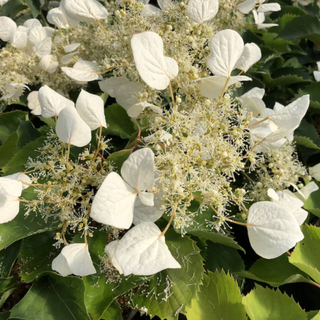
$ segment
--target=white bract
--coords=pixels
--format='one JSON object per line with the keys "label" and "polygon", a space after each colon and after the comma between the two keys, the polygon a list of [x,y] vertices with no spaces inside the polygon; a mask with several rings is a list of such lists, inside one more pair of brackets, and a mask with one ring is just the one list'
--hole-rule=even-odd
{"label": "white bract", "polygon": [[59,8],[54,8],[48,11],[47,18],[48,22],[62,29],[67,29],[71,26],[77,25],[80,22],[73,19],[72,19],[64,13],[60,6]]}
{"label": "white bract", "polygon": [[246,43],[244,47],[242,54],[237,62],[235,66],[235,68],[242,70],[243,72],[247,72],[250,67],[260,60],[262,56],[260,48],[254,43]]}
{"label": "white bract", "polygon": [[306,113],[309,106],[309,95],[304,95],[291,103],[286,107],[285,107],[278,103],[276,103],[273,110],[271,109],[265,108],[265,105],[258,101],[259,97],[253,101],[250,102],[257,104],[258,109],[255,113],[259,117],[250,119],[250,132],[252,143],[252,145],[259,144],[255,148],[255,152],[268,152],[271,150],[276,150],[282,146],[286,141],[293,141],[293,132],[299,126],[302,119]]}
{"label": "white bract", "polygon": [[28,107],[31,111],[32,114],[37,115],[41,115],[41,108],[40,103],[38,97],[38,91],[32,91],[28,96],[27,98],[28,102]]}
{"label": "white bract", "polygon": [[65,108],[60,112],[56,127],[56,132],[58,136],[61,141],[78,147],[82,147],[88,144],[91,140],[91,131],[90,127],[86,124],[77,111],[74,106],[70,106]]}
{"label": "white bract", "polygon": [[64,247],[61,252],[52,262],[52,270],[59,272],[63,276],[67,276],[71,274],[82,276],[86,276],[97,273],[93,265],[90,254],[88,249],[88,245],[84,243],[76,243],[74,244],[70,244]]}
{"label": "white bract", "polygon": [[296,245],[297,242],[301,241],[304,237],[301,231],[298,223],[294,215],[289,212],[285,207],[275,203],[267,201],[262,201],[254,204],[249,208],[248,223],[247,229],[250,243],[253,249],[257,254],[266,259],[273,259],[278,257]]}
{"label": "white bract", "polygon": [[12,40],[16,31],[17,27],[16,23],[10,18],[3,16],[1,16],[0,19],[0,39],[6,42]]}
{"label": "white bract", "polygon": [[69,107],[74,107],[74,103],[53,90],[49,87],[45,85],[40,88],[38,95],[39,102],[41,107],[41,115],[45,118],[49,118],[59,116],[60,113],[64,108]]}
{"label": "white bract", "polygon": [[77,21],[90,22],[94,22],[94,21],[107,18],[108,14],[107,10],[102,4],[95,0],[62,0],[60,6],[66,13],[69,17]]}
{"label": "white bract", "polygon": [[[245,47],[241,36],[235,31],[230,29],[226,29],[215,34],[211,39],[209,43],[211,54],[207,60],[207,65],[210,71],[216,76],[200,79],[200,90],[203,95],[208,98],[215,98],[221,95],[224,88],[241,81],[250,81],[251,78],[244,76],[231,76],[231,72],[235,69],[238,61],[242,55]],[[245,55],[249,62],[245,64],[241,63],[247,69],[251,68],[250,67],[249,61],[256,62],[256,50],[253,51],[247,50]],[[250,54],[254,55],[251,60]]]}
{"label": "white bract", "polygon": [[99,71],[99,67],[97,63],[93,61],[79,60],[74,64],[73,68],[65,67],[61,67],[61,70],[68,76],[74,80],[75,80],[81,83],[85,83],[91,81],[97,80],[101,80],[102,76],[97,74]]}
{"label": "white bract", "polygon": [[258,29],[263,29],[272,27],[277,26],[279,25],[277,24],[264,23],[265,19],[265,15],[264,12],[258,12],[255,10],[251,11],[253,12],[254,19]]}
{"label": "white bract", "polygon": [[55,56],[51,55],[46,55],[44,56],[43,56],[39,64],[40,68],[49,73],[54,73],[58,67],[59,64],[58,63]]}
{"label": "white bract", "polygon": [[289,190],[278,191],[276,192],[272,189],[268,189],[268,194],[272,201],[287,209],[287,211],[294,215],[299,225],[300,225],[304,222],[308,215],[308,212],[301,207],[305,204],[301,200],[296,197],[294,193],[293,193]]}
{"label": "white bract", "polygon": [[144,191],[151,189],[154,185],[154,154],[150,149],[144,148],[132,153],[122,166],[121,171],[122,178],[117,173],[113,172],[109,174],[100,187],[94,199],[92,204],[90,216],[98,222],[116,227],[116,228],[127,229],[131,226],[133,219],[133,215],[134,205],[138,194],[139,198],[144,205],[150,206],[154,206],[154,195]]}
{"label": "white bract", "polygon": [[309,198],[310,194],[318,190],[319,188],[315,182],[312,181],[300,189],[295,185],[293,183],[292,185],[297,191],[297,192],[293,194],[302,201],[304,202]]}
{"label": "white bract", "polygon": [[143,90],[143,84],[136,82],[132,82],[126,78],[122,77],[111,77],[99,82],[100,89],[104,92],[108,93],[112,97],[116,99],[117,103],[125,109],[130,117],[138,117],[143,110],[148,107],[156,113],[162,113],[162,109],[152,104],[145,102],[140,102],[140,94]]}
{"label": "white bract", "polygon": [[250,90],[238,98],[243,108],[247,111],[247,115],[251,115],[256,118],[258,118],[263,114],[264,114],[266,108],[265,104],[262,99],[265,93],[265,90],[257,87],[255,87]]}
{"label": "white bract", "polygon": [[164,203],[164,199],[161,191],[157,192],[154,196],[154,206],[148,206],[142,203],[138,196],[136,200],[134,205],[133,224],[136,225],[145,222],[154,222],[161,218],[164,212],[164,208],[162,207]]}
{"label": "white bract", "polygon": [[187,5],[187,14],[190,19],[191,20],[196,23],[201,24],[209,21],[213,19],[216,15],[218,11],[219,7],[219,1],[217,0],[190,0]]}
{"label": "white bract", "polygon": [[320,61],[318,61],[317,64],[318,71],[313,71],[313,75],[314,75],[316,81],[319,82],[320,80]]}
{"label": "white bract", "polygon": [[309,168],[309,173],[315,180],[320,181],[320,163],[318,163],[318,164],[314,166]]}
{"label": "white bract", "polygon": [[[13,194],[8,193],[4,187],[3,188],[3,184],[0,184],[0,224],[5,223],[6,223],[12,220],[18,215],[19,211],[19,206],[20,204],[18,196]],[[8,184],[6,187],[8,188]]]}
{"label": "white bract", "polygon": [[76,108],[78,112],[81,117],[89,126],[92,131],[100,127],[104,127],[107,128],[107,125],[104,112],[104,103],[101,97],[89,93],[82,89],[76,103]]}
{"label": "white bract", "polygon": [[163,42],[160,36],[156,33],[149,31],[133,35],[131,42],[135,64],[138,71],[142,79],[152,88],[160,90],[163,90],[167,88],[171,80],[175,78],[178,74],[178,65],[176,61],[169,57],[165,57],[164,54]]}
{"label": "white bract", "polygon": [[281,10],[281,6],[278,3],[262,4],[266,1],[264,0],[247,0],[241,3],[237,6],[238,10],[245,14],[247,14],[255,8],[255,6],[258,6],[257,12],[268,12],[277,11]]}
{"label": "white bract", "polygon": [[122,273],[126,276],[130,274],[139,275],[152,275],[165,269],[176,268],[181,268],[180,264],[175,260],[165,243],[165,238],[160,229],[153,222],[144,222],[134,227],[126,233],[122,239],[115,244],[112,242],[106,246],[105,250],[114,266]]}

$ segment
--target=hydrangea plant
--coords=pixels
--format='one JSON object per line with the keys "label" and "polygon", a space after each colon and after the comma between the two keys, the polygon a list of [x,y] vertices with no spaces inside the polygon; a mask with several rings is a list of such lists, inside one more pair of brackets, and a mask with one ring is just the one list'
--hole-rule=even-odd
{"label": "hydrangea plant", "polygon": [[[220,1],[216,0],[158,1],[159,8],[144,1],[63,0],[47,12],[45,24],[34,18],[19,23],[6,16],[0,16],[0,39],[7,44],[0,50],[0,84],[1,100],[9,106],[24,98],[31,112],[14,111],[0,114],[2,151],[0,186],[0,261],[3,304],[18,284],[10,275],[12,266],[18,257],[19,273],[23,282],[33,282],[32,287],[21,301],[3,315],[13,319],[39,319],[51,317],[55,319],[118,319],[126,308],[166,319],[177,319],[181,313],[189,319],[207,319],[211,317],[233,319],[255,318],[257,302],[261,296],[268,296],[268,302],[284,301],[280,311],[295,310],[296,319],[304,319],[304,310],[286,295],[259,287],[243,298],[236,281],[247,278],[279,286],[282,282],[269,282],[245,269],[238,251],[244,250],[233,224],[247,229],[247,236],[253,251],[267,267],[282,259],[282,266],[294,268],[294,279],[284,276],[283,282],[305,282],[319,287],[319,276],[312,264],[305,266],[302,256],[302,242],[319,235],[319,229],[305,224],[309,213],[302,208],[312,192],[318,191],[319,168],[315,166],[307,170],[298,159],[292,137],[309,108],[309,94],[302,95],[285,106],[279,103],[268,109],[263,100],[265,90],[255,87],[240,96],[237,89],[253,79],[245,74],[263,57],[259,46],[253,42],[245,43],[240,35],[247,21],[255,22],[259,30],[275,26],[264,22],[266,13],[281,10],[280,4],[261,1]],[[222,272],[207,267],[214,262],[207,247],[220,251],[217,255],[222,261],[226,252],[242,265],[235,271],[225,266]],[[40,299],[44,296],[49,299],[40,307]]]}

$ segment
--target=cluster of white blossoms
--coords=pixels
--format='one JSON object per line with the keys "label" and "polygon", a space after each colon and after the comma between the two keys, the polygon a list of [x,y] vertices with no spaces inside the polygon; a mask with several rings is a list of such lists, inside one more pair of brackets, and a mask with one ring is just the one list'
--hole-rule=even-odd
{"label": "cluster of white blossoms", "polygon": [[[28,95],[29,106],[33,114],[56,119],[55,133],[51,132],[37,159],[29,159],[27,168],[36,170],[30,175],[39,199],[34,202],[26,203],[27,213],[41,207],[44,218],[55,217],[61,230],[56,236],[59,245],[66,245],[52,263],[52,268],[64,276],[71,274],[85,276],[96,272],[91,260],[87,237],[94,237],[94,231],[98,223],[106,225],[116,234],[118,229],[129,229],[120,240],[108,241],[105,251],[111,263],[120,274],[151,275],[164,269],[181,267],[172,255],[165,242],[165,235],[171,224],[184,235],[189,228],[197,228],[194,218],[211,208],[215,213],[207,227],[207,231],[226,233],[225,221],[232,222],[230,215],[232,206],[238,208],[239,214],[246,219],[250,243],[257,254],[268,259],[276,258],[291,248],[304,237],[299,228],[308,215],[301,207],[311,192],[316,190],[316,185],[311,182],[294,194],[291,190],[306,173],[296,158],[292,144],[293,132],[299,125],[309,106],[309,96],[302,96],[285,107],[277,103],[271,111],[263,102],[264,89],[254,88],[240,97],[235,97],[233,87],[252,79],[244,75],[261,57],[260,47],[253,43],[245,44],[238,32],[224,25],[240,28],[243,18],[238,10],[251,12],[257,1],[234,2],[226,1],[222,4],[215,0],[190,0],[186,3],[158,0],[161,10],[152,8],[147,1],[140,3],[133,0],[109,1],[105,7],[95,0],[61,0],[59,7],[49,10],[48,21],[60,28],[60,32],[51,35],[60,46],[53,50],[56,55],[62,48],[68,55],[63,61],[74,66],[51,69],[45,69],[65,76],[54,85],[40,77],[42,87]],[[112,162],[104,158],[109,144],[101,135],[108,122],[104,112],[104,101],[99,96],[82,89],[75,103],[66,97],[68,89],[84,87],[87,83],[98,79],[100,90],[115,98],[137,125],[149,133],[138,137],[117,174]],[[39,41],[30,48],[36,56],[43,43],[53,41],[46,34],[45,27],[35,26],[26,33],[28,43],[31,34],[36,34]],[[256,15],[260,16],[258,28],[268,27],[263,22],[264,12],[280,10],[280,5],[259,3]],[[93,130],[97,130],[97,143],[82,152],[75,161],[69,158],[71,146],[84,147],[90,144]],[[11,200],[17,201],[20,194],[7,196],[8,191],[0,183],[0,216]],[[68,231],[83,232],[84,243],[68,243],[65,236]],[[17,27],[5,20],[13,28],[5,37],[13,46]],[[163,231],[159,229],[155,222],[163,216],[169,220]],[[318,168],[312,168],[309,174],[318,178]],[[199,204],[197,210],[190,209],[193,201]],[[20,176],[15,183],[23,184],[26,180]],[[11,216],[4,219],[3,223],[15,218]],[[41,186],[39,180],[47,182]]]}

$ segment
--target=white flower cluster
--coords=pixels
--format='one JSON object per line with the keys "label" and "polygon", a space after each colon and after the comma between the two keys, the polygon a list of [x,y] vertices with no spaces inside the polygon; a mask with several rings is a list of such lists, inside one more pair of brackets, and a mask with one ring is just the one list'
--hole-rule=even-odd
{"label": "white flower cluster", "polygon": [[[115,99],[138,124],[150,128],[150,135],[142,138],[131,150],[131,154],[121,167],[121,176],[111,170],[101,159],[105,160],[99,151],[108,148],[102,137],[102,129],[107,127],[103,99],[82,89],[75,103],[44,84],[39,91],[29,93],[28,102],[33,114],[56,119],[56,133],[60,141],[67,144],[67,155],[61,155],[63,147],[50,143],[42,150],[52,149],[58,155],[53,159],[41,158],[28,165],[40,171],[39,178],[44,167],[65,189],[58,196],[66,193],[67,210],[59,206],[57,195],[53,196],[54,186],[43,192],[39,191],[39,201],[43,201],[45,211],[59,216],[62,231],[58,239],[67,244],[52,262],[52,268],[64,276],[71,274],[82,276],[95,273],[86,239],[91,233],[89,218],[113,228],[128,229],[135,224],[121,239],[108,243],[105,250],[113,266],[122,274],[150,275],[167,268],[181,268],[165,244],[165,234],[172,222],[184,234],[184,228],[192,226],[194,216],[211,207],[215,212],[216,228],[219,232],[224,221],[232,221],[229,217],[229,206],[236,205],[247,218],[249,240],[256,253],[268,259],[277,257],[293,247],[303,236],[299,227],[307,217],[302,207],[304,201],[316,188],[312,182],[300,190],[304,198],[287,190],[287,181],[294,184],[299,180],[297,169],[286,176],[286,184],[273,184],[267,188],[257,179],[253,184],[262,184],[272,201],[257,201],[246,209],[246,185],[233,191],[233,183],[239,173],[247,177],[246,170],[259,173],[266,165],[265,159],[277,152],[283,152],[291,160],[291,149],[287,148],[309,105],[309,96],[303,96],[285,107],[277,103],[272,110],[267,108],[262,100],[264,93],[263,89],[255,88],[238,98],[232,98],[231,86],[251,79],[243,74],[261,58],[261,50],[253,43],[245,44],[237,31],[226,28],[210,37],[210,23],[219,13],[217,0],[190,0],[187,5],[183,3],[178,6],[169,0],[158,1],[163,11],[156,10],[148,5],[148,1],[138,4],[132,0],[125,0],[124,4],[139,13],[143,22],[133,16],[131,25],[126,26],[125,16],[130,14],[123,9],[114,11],[114,24],[107,26],[99,21],[108,17],[108,10],[96,0],[62,0],[59,7],[49,11],[48,20],[59,28],[69,30],[71,25],[79,32],[93,27],[96,22],[99,27],[98,38],[121,36],[123,40],[111,45],[110,56],[99,62],[79,59],[72,68],[62,67],[62,71],[73,80],[82,84],[99,79],[100,89]],[[34,54],[38,55],[39,49],[52,41],[45,26],[30,26],[23,36]],[[8,196],[8,189],[0,189],[0,214],[4,216],[3,223],[12,220],[19,210],[16,204],[21,193]],[[263,23],[265,12],[281,10],[279,5],[247,0],[238,6],[240,11],[249,13],[257,3],[259,9],[253,13],[259,17],[258,29],[270,26]],[[86,149],[79,157],[79,163],[69,160],[70,146],[84,147],[90,143],[92,131],[97,129],[99,133],[96,151],[92,154]],[[5,18],[0,36],[13,44],[18,29],[12,21]],[[84,231],[85,243],[68,244],[63,237],[68,227]],[[170,220],[163,232],[154,224],[164,213],[170,215]],[[69,209],[78,205],[81,197],[81,211],[76,218]],[[193,199],[200,203],[198,212],[190,212],[189,208]],[[78,47],[78,41],[63,49],[72,54]],[[103,79],[100,70],[113,70],[113,76]],[[183,14],[174,22],[172,11],[176,14],[179,9]],[[151,20],[158,32],[150,31],[148,24]],[[189,37],[184,37],[186,19],[188,22]],[[312,168],[310,174],[318,178],[318,168]],[[167,20],[177,24],[174,28],[162,22]],[[19,176],[14,183],[22,184],[25,178]],[[146,144],[138,150],[134,151],[140,141]],[[4,209],[14,202],[14,210]],[[6,182],[9,187],[13,178],[7,178]],[[237,69],[241,71],[237,76],[231,74]],[[107,9],[118,6],[115,1]],[[164,108],[163,97],[169,102]],[[96,194],[91,187],[98,187]],[[41,167],[41,159],[47,162]]]}

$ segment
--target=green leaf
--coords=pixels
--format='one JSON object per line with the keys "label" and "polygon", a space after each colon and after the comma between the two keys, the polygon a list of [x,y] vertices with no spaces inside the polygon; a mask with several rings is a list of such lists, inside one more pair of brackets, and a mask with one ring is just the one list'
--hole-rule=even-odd
{"label": "green leaf", "polygon": [[297,17],[291,21],[286,24],[286,25],[280,33],[279,37],[289,40],[304,38],[306,38],[317,44],[320,44],[320,23],[318,18],[308,15]]}
{"label": "green leaf", "polygon": [[113,302],[102,315],[102,319],[109,320],[123,320],[122,314],[122,310],[117,300],[114,300]]}
{"label": "green leaf", "polygon": [[307,313],[307,319],[310,320],[320,320],[320,311],[316,310],[312,311],[311,311]]}
{"label": "green leaf", "polygon": [[307,81],[310,81],[301,75],[291,74],[278,76],[279,72],[275,75],[270,75],[268,71],[267,73],[263,74],[263,78],[265,85],[269,87],[286,86]]}
{"label": "green leaf", "polygon": [[19,254],[21,249],[21,244],[23,244],[19,241],[17,241],[4,250],[0,250],[0,276],[3,277],[7,277],[10,275],[13,265],[18,257]]}
{"label": "green leaf", "polygon": [[24,171],[25,169],[25,164],[26,164],[29,157],[34,158],[36,158],[39,154],[40,153],[36,150],[40,147],[41,147],[46,139],[47,138],[42,136],[37,139],[27,144],[21,149],[17,152],[15,156],[3,167],[3,172],[6,174],[12,174],[18,172]]}
{"label": "green leaf", "polygon": [[319,217],[320,217],[320,190],[315,190],[317,191],[312,192],[308,198],[304,203],[304,208],[313,214]]}
{"label": "green leaf", "polygon": [[140,287],[133,296],[132,294],[133,306],[147,307],[149,316],[156,315],[162,319],[172,320],[178,318],[179,313],[185,313],[187,307],[190,307],[192,299],[198,291],[201,283],[203,273],[202,258],[199,250],[194,241],[187,237],[182,237],[173,230],[169,229],[166,235],[166,243],[173,256],[181,265],[182,269],[167,269],[154,275],[148,286]]}
{"label": "green leaf", "polygon": [[249,315],[250,319],[259,320],[264,320],[268,319],[277,320],[307,320],[306,315],[299,305],[291,298],[287,295],[281,293],[279,289],[275,291],[271,289],[262,287],[256,284],[256,289],[252,290],[248,295],[244,297],[242,301],[245,306],[247,314]]}
{"label": "green leaf", "polygon": [[248,271],[236,272],[239,277],[252,279],[256,281],[267,283],[272,286],[277,287],[285,284],[301,282],[311,283],[307,275],[302,272],[296,267],[289,263],[288,258],[285,254],[275,259],[269,260],[261,258],[255,262],[251,268]]}
{"label": "green leaf", "polygon": [[83,281],[85,286],[85,302],[88,312],[93,320],[99,320],[115,299],[120,295],[124,294],[131,289],[137,286],[141,285],[146,281],[144,277],[130,276],[125,279],[122,275],[120,283],[107,283],[106,275],[102,274],[96,274],[89,276],[83,277]]}
{"label": "green leaf", "polygon": [[[56,221],[51,218],[48,219],[47,224],[39,213],[32,212],[27,216],[24,215],[25,211],[25,207],[24,204],[20,203],[20,210],[18,215],[11,221],[7,223],[1,224],[1,233],[0,250],[7,247],[16,241],[27,237],[35,234],[56,230],[59,223],[59,221]],[[23,198],[28,198],[27,196],[28,192],[31,193],[29,189],[24,190],[22,194]],[[36,198],[35,194],[33,197]]]}
{"label": "green leaf", "polygon": [[226,274],[223,270],[220,274],[217,270],[215,273],[208,272],[208,276],[204,275],[203,283],[200,287],[200,290],[192,301],[191,307],[187,309],[187,318],[191,320],[194,319],[207,319],[214,320],[229,319],[246,320],[246,314],[245,309],[242,303],[242,297],[237,283],[230,274]]}
{"label": "green leaf", "polygon": [[41,4],[40,0],[25,0],[27,4],[30,9],[33,16],[35,19],[41,12]]}
{"label": "green leaf", "polygon": [[[210,208],[202,213],[196,215],[193,219],[193,225],[186,228],[187,234],[208,240],[209,240],[215,243],[219,243],[223,245],[231,247],[245,252],[244,249],[235,242],[232,237],[227,235],[218,233],[215,229],[210,228],[208,225],[208,221],[212,221],[212,218],[215,214],[213,210]],[[193,201],[191,206],[188,209],[192,212],[196,212],[199,207],[198,201]],[[176,230],[176,232],[180,232],[180,230]]]}
{"label": "green leaf", "polygon": [[46,271],[51,271],[51,264],[54,256],[61,252],[59,250],[55,249],[53,245],[56,241],[54,240],[55,232],[45,232],[31,236],[24,239],[19,260],[20,271],[19,273],[22,280],[26,282],[30,282],[35,279],[41,274]]}
{"label": "green leaf", "polygon": [[16,131],[20,126],[20,120],[24,120],[27,119],[28,112],[18,111],[11,111],[13,112],[9,112],[1,114],[0,115],[0,140],[3,144],[8,137],[12,135],[12,133]]}
{"label": "green leaf", "polygon": [[132,152],[132,149],[125,149],[127,150],[123,150],[116,152],[112,153],[107,159],[107,161],[114,163],[115,166],[117,170],[115,171],[120,172],[120,170],[124,161],[128,159],[128,158]]}
{"label": "green leaf", "polygon": [[18,14],[19,13],[24,10],[27,9],[27,6],[23,4],[22,3],[21,1],[17,0],[9,0],[8,2],[4,4],[1,8],[1,15],[3,16],[7,16],[11,18],[15,18]]}
{"label": "green leaf", "polygon": [[22,300],[12,308],[10,319],[18,318],[28,320],[55,320],[60,319],[89,320],[84,303],[84,286],[81,279],[74,277],[61,277],[51,273],[50,276],[45,276],[34,282],[31,288]]}
{"label": "green leaf", "polygon": [[17,132],[19,137],[18,145],[19,149],[20,149],[28,143],[33,141],[40,137],[40,133],[35,129],[33,125],[30,121],[26,121],[20,120],[20,125]]}
{"label": "green leaf", "polygon": [[7,164],[13,157],[16,154],[17,150],[18,140],[18,136],[17,132],[13,132],[5,141],[0,147],[0,155],[1,153],[0,162],[0,168],[1,168]]}
{"label": "green leaf", "polygon": [[205,268],[215,273],[215,269],[221,272],[221,270],[232,272],[231,273],[245,270],[244,263],[240,255],[236,249],[216,243],[212,243],[211,241],[207,241],[207,247],[206,252],[207,258],[205,264]]}
{"label": "green leaf", "polygon": [[11,294],[12,292],[16,290],[18,286],[17,281],[12,277],[8,277],[10,278],[0,278],[0,309],[4,304]]}
{"label": "green leaf", "polygon": [[295,139],[296,143],[305,147],[311,148],[314,149],[320,149],[320,138],[318,133],[314,125],[308,122],[304,119],[303,119],[298,129],[296,129],[294,133],[295,135]]}
{"label": "green leaf", "polygon": [[304,88],[303,89],[300,93],[299,91],[299,95],[308,94],[310,95],[310,108],[317,112],[318,114],[320,111],[320,82],[316,82]]}
{"label": "green leaf", "polygon": [[7,312],[0,313],[0,320],[8,320],[10,316],[10,311],[5,311]]}
{"label": "green leaf", "polygon": [[296,144],[301,145],[307,148],[316,149],[320,149],[310,138],[301,136],[296,136],[295,135],[294,140],[296,143]]}
{"label": "green leaf", "polygon": [[303,225],[301,228],[304,235],[304,239],[298,243],[289,259],[290,263],[291,263],[301,270],[306,273],[317,282],[320,283],[320,257],[318,253],[320,245],[320,229],[314,226]]}
{"label": "green leaf", "polygon": [[108,128],[103,132],[108,135],[112,135],[119,136],[123,139],[130,139],[130,137],[135,131],[134,125],[127,113],[127,111],[117,104],[113,104],[113,105],[107,107],[105,111],[106,119],[108,126]]}
{"label": "green leaf", "polygon": [[240,246],[237,243],[232,237],[225,235],[208,231],[206,230],[190,230],[192,231],[188,231],[188,234],[201,238],[212,241],[212,242],[217,243],[236,249],[241,250],[245,252],[245,250]]}

